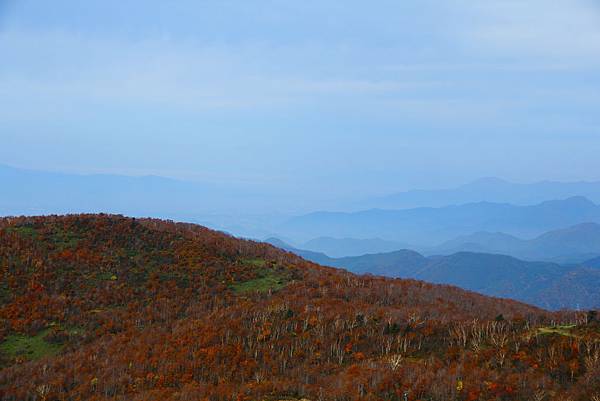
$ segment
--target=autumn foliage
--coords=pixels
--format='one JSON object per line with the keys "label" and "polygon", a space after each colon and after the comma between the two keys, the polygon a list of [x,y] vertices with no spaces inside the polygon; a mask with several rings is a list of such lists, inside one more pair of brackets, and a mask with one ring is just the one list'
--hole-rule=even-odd
{"label": "autumn foliage", "polygon": [[[273,400],[306,398],[312,400],[600,400],[600,328],[592,313],[550,313],[513,301],[490,298],[456,288],[415,281],[353,275],[345,271],[318,266],[266,244],[242,240],[195,225],[102,215],[0,219],[0,400]],[[38,338],[43,332],[43,344],[56,344],[58,351],[36,358],[8,347],[19,339]]]}

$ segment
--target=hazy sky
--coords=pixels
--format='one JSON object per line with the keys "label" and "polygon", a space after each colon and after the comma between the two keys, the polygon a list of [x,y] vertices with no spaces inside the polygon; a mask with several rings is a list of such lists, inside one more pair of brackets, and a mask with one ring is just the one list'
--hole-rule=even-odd
{"label": "hazy sky", "polygon": [[600,2],[591,0],[501,0],[319,1],[84,0],[0,0],[0,163],[29,168],[75,172],[149,173],[215,182],[228,182],[290,194],[331,197],[360,193],[379,194],[416,187],[447,187],[483,176],[498,176],[517,181],[600,179]]}

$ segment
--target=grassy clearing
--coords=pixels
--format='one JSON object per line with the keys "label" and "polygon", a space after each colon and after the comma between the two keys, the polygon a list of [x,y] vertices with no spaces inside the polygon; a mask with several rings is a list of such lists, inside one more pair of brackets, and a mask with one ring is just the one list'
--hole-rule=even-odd
{"label": "grassy clearing", "polygon": [[546,335],[555,334],[563,336],[571,337],[576,336],[570,331],[576,327],[576,325],[564,325],[562,326],[558,326],[542,327],[538,328],[538,333]]}
{"label": "grassy clearing", "polygon": [[232,285],[231,288],[237,293],[266,292],[270,290],[275,291],[284,288],[287,283],[287,279],[281,274],[270,269],[267,269],[260,271],[259,276],[255,279]]}
{"label": "grassy clearing", "polygon": [[262,259],[246,259],[242,261],[244,262],[243,263],[251,265],[255,267],[263,268],[266,267],[266,261]]}
{"label": "grassy clearing", "polygon": [[[58,354],[64,347],[69,337],[53,342],[47,341],[47,337],[58,327],[60,329],[59,325],[54,323],[47,328],[41,331],[34,336],[29,336],[21,334],[14,334],[7,337],[0,345],[0,353],[9,359],[20,358],[27,360],[36,360],[48,356],[52,356]],[[84,330],[80,328],[70,328],[63,331],[67,336],[79,336],[83,334]]]}
{"label": "grassy clearing", "polygon": [[16,335],[9,335],[6,339],[0,346],[0,351],[12,359],[17,357],[21,357],[27,360],[35,360],[47,356],[57,355],[64,346],[61,344],[56,344],[48,343],[44,338],[49,334],[52,329],[48,328],[34,336]]}

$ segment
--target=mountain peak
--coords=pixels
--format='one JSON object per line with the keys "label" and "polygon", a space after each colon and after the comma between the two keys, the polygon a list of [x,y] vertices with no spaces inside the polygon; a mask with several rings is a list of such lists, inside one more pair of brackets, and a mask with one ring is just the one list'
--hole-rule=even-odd
{"label": "mountain peak", "polygon": [[572,196],[574,197],[567,198],[566,201],[574,203],[588,204],[595,205],[595,203],[591,201],[591,200],[584,196]]}
{"label": "mountain peak", "polygon": [[578,224],[576,225],[571,227],[571,229],[588,230],[600,230],[600,224],[593,222],[587,222],[585,223]]}
{"label": "mountain peak", "polygon": [[272,237],[265,239],[263,242],[267,243],[279,248],[284,249],[292,249],[293,247],[287,243],[280,239],[276,237]]}
{"label": "mountain peak", "polygon": [[595,207],[597,205],[585,196],[573,196],[565,199],[551,200],[543,202],[541,205],[551,206],[556,205],[567,205],[571,207],[584,208]]}

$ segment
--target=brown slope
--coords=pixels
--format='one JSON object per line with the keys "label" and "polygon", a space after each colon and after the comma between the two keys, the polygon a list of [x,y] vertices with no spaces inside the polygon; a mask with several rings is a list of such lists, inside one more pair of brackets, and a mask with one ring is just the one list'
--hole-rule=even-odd
{"label": "brown slope", "polygon": [[[0,397],[7,400],[38,399],[218,399],[305,396],[310,398],[345,399],[360,397],[394,398],[408,390],[411,397],[450,397],[456,390],[458,376],[464,377],[464,390],[488,396],[495,392],[509,393],[512,374],[525,375],[519,392],[525,397],[533,392],[541,377],[552,391],[567,393],[590,391],[588,387],[567,385],[556,370],[535,371],[537,349],[544,350],[544,341],[562,342],[567,340],[555,337],[531,340],[532,326],[558,316],[515,301],[490,298],[456,288],[415,281],[362,276],[313,264],[268,245],[237,239],[199,226],[146,219],[137,220],[116,216],[88,215],[80,216],[5,219],[0,222],[0,252],[3,280],[0,314],[5,368],[0,371]],[[43,333],[42,344],[57,345],[36,361],[38,354],[12,354],[16,338],[30,341]],[[510,345],[528,350],[521,359],[489,365],[485,360]],[[478,349],[472,344],[478,331]],[[578,380],[588,373],[577,371]],[[505,346],[496,343],[506,336]],[[498,386],[487,388],[486,380]],[[501,314],[505,320],[493,320]]]}

